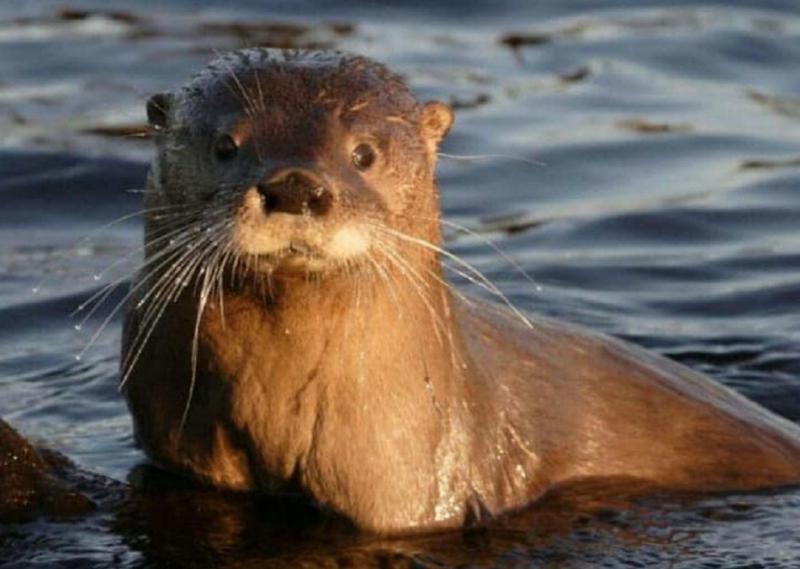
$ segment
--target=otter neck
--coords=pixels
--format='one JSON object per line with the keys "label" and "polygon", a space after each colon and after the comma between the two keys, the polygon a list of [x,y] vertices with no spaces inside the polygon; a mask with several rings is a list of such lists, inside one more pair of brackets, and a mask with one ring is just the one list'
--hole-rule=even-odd
{"label": "otter neck", "polygon": [[[415,383],[424,390],[453,389],[461,376],[461,370],[467,363],[463,340],[452,310],[452,299],[443,279],[438,259],[432,252],[403,256],[403,265],[385,263],[376,267],[366,263],[361,269],[343,271],[317,278],[277,278],[269,285],[253,285],[225,294],[223,310],[213,300],[207,304],[201,331],[214,355],[224,359],[231,370],[240,369],[248,354],[239,347],[232,355],[218,352],[253,341],[268,354],[261,366],[265,370],[274,365],[290,396],[297,387],[293,382],[303,382],[316,373],[320,361],[332,368],[329,381],[374,383],[377,389],[408,390],[408,385],[396,385],[397,381]],[[291,360],[290,368],[280,367]],[[419,396],[416,388],[409,390]]]}
{"label": "otter neck", "polygon": [[265,328],[276,334],[290,335],[294,329],[305,334],[304,342],[316,337],[321,338],[329,334],[354,333],[398,335],[404,328],[414,328],[412,336],[420,338],[442,336],[457,325],[452,319],[450,307],[451,300],[436,254],[427,251],[413,255],[403,251],[395,251],[392,261],[376,259],[374,263],[364,263],[357,267],[337,270],[327,274],[299,274],[281,275],[276,273],[267,278],[252,278],[249,285],[238,291],[230,291],[225,297],[242,295],[252,302],[259,303]]}

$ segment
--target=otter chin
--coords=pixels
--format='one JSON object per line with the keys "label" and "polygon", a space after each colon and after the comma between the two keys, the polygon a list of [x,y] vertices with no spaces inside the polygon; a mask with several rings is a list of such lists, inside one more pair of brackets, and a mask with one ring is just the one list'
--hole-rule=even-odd
{"label": "otter chin", "polygon": [[400,77],[368,58],[338,53],[247,49],[220,56],[179,90],[153,96],[146,106],[157,149],[146,183],[145,263],[131,287],[122,340],[121,385],[133,417],[137,441],[156,464],[222,488],[259,492],[296,492],[344,516],[365,531],[390,534],[455,528],[526,506],[556,486],[585,479],[632,479],[647,487],[699,491],[750,490],[800,481],[800,428],[688,368],[618,340],[549,319],[527,316],[458,293],[443,276],[439,204],[435,173],[437,147],[452,125],[453,112],[442,102],[419,102]]}

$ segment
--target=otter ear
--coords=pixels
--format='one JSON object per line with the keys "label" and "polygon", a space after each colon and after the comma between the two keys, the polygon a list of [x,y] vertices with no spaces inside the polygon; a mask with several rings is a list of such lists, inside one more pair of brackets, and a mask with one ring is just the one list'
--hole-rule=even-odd
{"label": "otter ear", "polygon": [[434,149],[443,139],[447,134],[454,121],[454,115],[452,109],[447,105],[438,101],[432,101],[425,104],[422,109],[421,129],[425,137]]}
{"label": "otter ear", "polygon": [[172,94],[168,93],[159,93],[152,96],[147,102],[146,108],[148,123],[156,130],[165,129],[168,125],[170,108],[172,103]]}

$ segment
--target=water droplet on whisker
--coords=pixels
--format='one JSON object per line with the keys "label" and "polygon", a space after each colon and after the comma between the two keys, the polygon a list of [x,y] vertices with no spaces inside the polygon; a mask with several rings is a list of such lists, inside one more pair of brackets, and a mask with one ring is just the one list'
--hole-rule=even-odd
{"label": "water droplet on whisker", "polygon": [[80,331],[82,329],[82,325],[80,324],[77,324],[73,326],[76,331]]}

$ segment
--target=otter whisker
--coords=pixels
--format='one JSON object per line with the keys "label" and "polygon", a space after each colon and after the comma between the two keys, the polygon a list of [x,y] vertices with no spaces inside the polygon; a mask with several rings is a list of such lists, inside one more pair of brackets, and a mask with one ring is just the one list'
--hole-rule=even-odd
{"label": "otter whisker", "polygon": [[[126,305],[127,301],[131,299],[142,286],[146,283],[146,279],[142,279],[132,287],[119,303],[117,304],[107,316],[85,346],[75,358],[79,359],[92,347],[97,340],[102,332],[121,308]],[[162,262],[159,266],[160,267],[170,262],[169,258]]]}
{"label": "otter whisker", "polygon": [[[196,383],[199,348],[199,332],[203,314],[212,288],[213,278],[211,271],[206,271],[203,276],[203,284],[200,295],[194,328],[192,344],[191,361],[191,378],[188,390],[186,401],[179,425],[178,430],[178,438],[180,439],[187,420]],[[215,255],[226,244],[221,238],[216,244]],[[209,263],[213,263],[213,256]]]}
{"label": "otter whisker", "polygon": [[[205,275],[209,268],[209,260],[213,255],[216,247],[219,243],[221,239],[216,233],[223,233],[225,229],[229,226],[229,222],[223,220],[212,226],[205,228],[206,236],[205,240],[200,244],[193,244],[192,248],[197,257],[193,262],[198,269],[198,275]],[[192,272],[185,271],[179,276],[188,287],[188,281],[193,279],[191,277]],[[202,290],[202,281],[194,278],[194,283],[193,294],[198,294],[198,290]],[[181,288],[175,288],[172,294],[173,301],[177,299],[181,291]],[[205,249],[206,245],[211,251]]]}
{"label": "otter whisker", "polygon": [[210,270],[212,274],[212,288],[211,295],[213,298],[214,289],[216,289],[221,320],[223,328],[225,327],[224,294],[224,286],[223,279],[225,267],[230,260],[232,249],[230,240],[226,238],[221,240],[219,247],[219,252],[211,261],[212,267]]}
{"label": "otter whisker", "polygon": [[[209,262],[203,264],[203,266],[200,270],[201,274],[211,270],[215,267],[214,262],[215,260],[214,255],[217,251],[217,247],[227,239],[226,234],[227,231],[233,223],[232,221],[223,221],[226,216],[222,216],[223,220],[213,227],[205,228],[205,232],[212,236],[208,244],[212,251],[207,252]],[[194,292],[197,293],[198,291],[199,282],[195,282]]]}
{"label": "otter whisker", "polygon": [[223,330],[226,326],[224,303],[224,290],[223,279],[224,269],[229,259],[230,252],[229,247],[229,243],[226,243],[223,248],[217,264],[215,279],[215,285],[218,299],[218,303]]}
{"label": "otter whisker", "polygon": [[[389,276],[385,268],[381,266],[371,254],[367,253],[367,257],[376,272],[385,283],[387,288],[395,301],[396,309],[396,316],[399,323],[403,318],[403,314],[400,309],[401,303],[393,282]],[[438,413],[441,421],[441,409],[438,403],[433,386],[430,380],[428,368],[424,350],[422,346],[422,338],[417,336],[416,343],[417,348],[424,372],[424,381],[428,392],[431,396],[432,404]],[[451,364],[456,366],[452,333],[448,332],[448,340],[450,345],[451,359]],[[391,247],[384,240],[376,239],[376,245],[381,249],[384,254],[388,254],[385,249]],[[398,256],[400,252],[394,251]],[[427,272],[433,274],[431,270]]]}
{"label": "otter whisker", "polygon": [[536,281],[515,259],[505,252],[496,244],[491,240],[466,226],[444,219],[439,219],[439,222],[481,240],[498,254],[516,270],[535,288],[536,292],[541,292],[543,288],[541,284]]}
{"label": "otter whisker", "polygon": [[447,327],[438,315],[432,305],[430,300],[423,289],[423,287],[430,289],[430,285],[424,279],[409,263],[389,247],[383,250],[387,254],[386,258],[400,269],[400,274],[406,277],[413,286],[419,297],[424,303],[430,314],[437,340],[443,345],[441,332]]}
{"label": "otter whisker", "polygon": [[231,266],[232,282],[233,286],[241,286],[243,278],[240,274],[240,267],[242,263],[242,254],[238,248],[234,248],[233,262]]}
{"label": "otter whisker", "polygon": [[269,268],[266,274],[266,279],[267,289],[269,294],[269,298],[274,298],[275,294],[273,282],[272,268]]}
{"label": "otter whisker", "polygon": [[535,166],[545,167],[547,164],[541,161],[526,158],[518,155],[494,154],[461,155],[437,152],[437,156],[444,158],[456,160],[463,160],[467,161],[474,160],[487,160],[502,159],[516,161],[526,163]]}
{"label": "otter whisker", "polygon": [[[140,282],[147,282],[167,264],[172,264],[156,280],[151,287],[137,303],[137,309],[143,306],[148,306],[142,318],[146,320],[158,304],[150,301],[151,296],[156,301],[162,296],[169,300],[173,293],[165,294],[168,285],[176,285],[173,290],[180,290],[185,284],[185,271],[182,266],[185,261],[190,268],[192,255],[198,255],[198,246],[192,244],[196,234],[202,232],[202,225],[197,222],[185,228],[186,234],[162,250],[152,255],[160,257],[162,253],[170,256],[167,260],[140,276]],[[202,246],[211,237],[200,237],[199,241]],[[175,274],[176,280],[171,284],[169,280]],[[150,264],[148,260],[145,265]]]}
{"label": "otter whisker", "polygon": [[[174,204],[171,205],[146,207],[136,211],[118,217],[92,230],[87,234],[80,238],[75,243],[75,245],[92,239],[103,231],[121,223],[139,216],[166,210],[176,207]],[[134,190],[125,190],[129,192]]]}
{"label": "otter whisker", "polygon": [[402,312],[400,311],[401,303],[400,299],[394,285],[384,267],[381,266],[376,260],[374,256],[367,252],[366,254],[367,258],[375,272],[384,283],[392,296],[394,300],[398,320],[402,320]]}
{"label": "otter whisker", "polygon": [[487,286],[527,327],[534,328],[527,317],[518,309],[513,304],[499,288],[480,271],[472,265],[458,256],[426,240],[411,236],[399,231],[380,226],[376,226],[378,229],[405,241],[416,244],[424,248],[440,254],[455,262],[466,269]]}
{"label": "otter whisker", "polygon": [[[146,263],[123,275],[117,279],[106,285],[93,295],[85,302],[80,305],[71,315],[74,315],[86,308],[89,304],[93,303],[92,307],[75,327],[80,330],[86,323],[118,287],[136,273],[141,273],[143,269],[157,261],[164,255],[173,251],[165,250],[150,258]],[[187,237],[186,241],[191,239]]]}
{"label": "otter whisker", "polygon": [[[159,277],[145,296],[149,295],[151,291],[156,291],[152,301],[148,301],[150,306],[142,317],[142,322],[128,352],[129,356],[122,365],[124,373],[119,386],[119,390],[123,389],[135,365],[144,349],[158,322],[169,304],[177,299],[177,295],[183,290],[188,283],[188,275],[192,274],[204,258],[199,248],[180,251],[182,255],[166,272]],[[200,245],[205,245],[211,238],[207,237],[200,239]],[[130,354],[134,354],[131,360]],[[170,281],[174,274],[174,279]]]}
{"label": "otter whisker", "polygon": [[[167,266],[166,270],[157,276],[155,281],[137,302],[135,309],[145,308],[141,318],[146,321],[155,311],[161,299],[168,301],[172,299],[175,290],[180,290],[187,285],[186,272],[192,267],[193,259],[201,259],[194,247],[183,247],[183,242],[181,245],[166,251],[168,258],[145,274],[140,277],[140,282],[147,282],[151,280],[153,275],[159,273],[163,267]],[[187,237],[187,241],[191,241],[191,237]],[[201,237],[200,242],[204,241]]]}
{"label": "otter whisker", "polygon": [[[466,301],[470,302],[468,298],[464,295],[455,287],[440,276],[435,274],[432,270],[426,268],[426,272],[432,277],[444,286],[451,290],[455,294]],[[447,267],[468,280],[494,294],[494,290],[482,282],[476,279],[467,273],[465,273],[451,267]],[[426,282],[426,286],[428,286]]]}
{"label": "otter whisker", "polygon": [[[118,224],[136,217],[146,215],[155,211],[159,211],[164,208],[143,208],[143,209],[123,215],[99,227],[93,229],[88,233],[77,239],[66,247],[67,251],[73,250],[77,248],[82,244],[90,242],[102,232]],[[34,294],[39,292],[43,287],[53,276],[49,274],[44,276],[36,283],[32,289]]]}
{"label": "otter whisker", "polygon": [[[203,233],[203,224],[198,220],[193,221],[184,222],[177,226],[165,231],[157,237],[152,237],[148,238],[145,248],[146,256],[140,268],[143,269],[152,264],[153,260],[159,258],[162,254],[180,250],[188,250],[193,247],[192,243],[195,238]],[[150,273],[145,272],[142,276],[149,276]],[[158,232],[154,231],[152,235],[158,235]]]}
{"label": "otter whisker", "polygon": [[[446,313],[449,317],[449,306],[445,291],[450,290],[457,295],[469,303],[471,302],[460,293],[433,270],[423,267],[427,274],[436,281],[443,285],[445,288],[441,290],[442,294],[442,301],[443,305],[447,311]],[[439,317],[439,322],[447,333],[451,362],[452,366],[457,366],[456,353],[455,347],[452,335],[451,327],[446,325]],[[395,260],[402,262],[407,269],[413,268],[411,263],[404,258],[398,249],[384,242],[383,247],[394,255]]]}
{"label": "otter whisker", "polygon": [[181,416],[178,428],[178,439],[180,439],[187,419],[193,396],[196,380],[199,345],[199,331],[202,318],[208,299],[208,272],[204,276],[204,281],[199,299],[192,340],[191,353],[191,376],[183,412]]}
{"label": "otter whisker", "polygon": [[[426,267],[421,268],[432,278],[467,304],[473,304],[473,301],[467,296],[462,293],[451,283],[431,269]],[[389,246],[386,242],[380,241],[378,242],[383,246]],[[470,278],[467,276],[462,273],[463,278]]]}
{"label": "otter whisker", "polygon": [[259,71],[257,68],[254,72],[254,76],[256,84],[258,97],[257,101],[259,102],[258,108],[265,116],[267,112],[265,99],[264,94],[261,83]]}
{"label": "otter whisker", "polygon": [[[161,276],[152,287],[158,291],[140,319],[140,326],[121,365],[122,372],[118,388],[119,392],[123,390],[141,355],[163,314],[170,303],[170,294],[162,294],[172,285],[166,276]],[[180,267],[179,259],[175,266]]]}
{"label": "otter whisker", "polygon": [[[72,317],[83,311],[89,306],[95,304],[90,311],[77,326],[81,327],[105,301],[111,293],[127,279],[146,268],[146,267],[159,259],[168,250],[164,249],[152,255],[142,263],[122,275],[110,283],[107,284],[85,301],[78,306],[70,315]],[[179,227],[159,237],[150,240],[147,246],[143,245],[135,248],[119,259],[115,261],[98,273],[101,277],[117,266],[127,261],[134,253],[141,252],[147,247],[177,236],[186,231],[186,227]],[[187,235],[178,245],[190,241],[194,235]]]}

